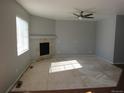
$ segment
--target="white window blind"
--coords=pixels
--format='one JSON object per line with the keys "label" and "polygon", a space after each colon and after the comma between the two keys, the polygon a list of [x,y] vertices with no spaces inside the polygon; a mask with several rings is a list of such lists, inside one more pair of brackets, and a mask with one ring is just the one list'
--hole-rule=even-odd
{"label": "white window blind", "polygon": [[17,54],[18,56],[29,50],[29,35],[28,32],[29,34],[28,29],[28,22],[18,17],[16,17],[16,24],[17,38]]}

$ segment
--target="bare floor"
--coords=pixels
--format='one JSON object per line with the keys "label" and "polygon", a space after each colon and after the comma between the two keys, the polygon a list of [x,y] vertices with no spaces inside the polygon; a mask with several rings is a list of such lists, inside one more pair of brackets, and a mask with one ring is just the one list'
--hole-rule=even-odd
{"label": "bare floor", "polygon": [[72,56],[57,56],[53,58],[44,60],[42,60],[39,62],[32,63],[31,65],[34,66],[31,70],[30,67],[25,73],[20,80],[24,82],[20,88],[13,87],[12,91],[32,91],[49,90],[53,90],[72,89],[78,89],[89,88],[108,87],[115,87],[117,84],[121,73],[121,69],[117,67],[116,67],[109,63],[99,59],[94,56],[86,56],[78,55],[74,56],[74,55]]}

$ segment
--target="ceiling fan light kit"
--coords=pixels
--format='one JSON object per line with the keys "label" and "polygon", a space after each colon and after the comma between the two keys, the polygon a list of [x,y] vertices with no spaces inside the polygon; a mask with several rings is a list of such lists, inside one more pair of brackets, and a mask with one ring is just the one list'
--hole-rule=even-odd
{"label": "ceiling fan light kit", "polygon": [[78,17],[79,20],[83,20],[83,18],[82,17]]}

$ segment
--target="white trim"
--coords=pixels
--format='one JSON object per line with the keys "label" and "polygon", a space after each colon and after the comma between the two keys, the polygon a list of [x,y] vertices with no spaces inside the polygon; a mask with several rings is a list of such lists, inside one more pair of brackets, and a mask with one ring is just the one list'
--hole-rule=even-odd
{"label": "white trim", "polygon": [[103,57],[99,56],[96,55],[97,58],[109,63],[114,64],[113,62]]}
{"label": "white trim", "polygon": [[29,46],[28,49],[25,49],[21,51],[18,51],[17,55],[19,56],[28,51],[29,50]]}
{"label": "white trim", "polygon": [[30,62],[26,67],[25,69],[24,67],[24,69],[17,78],[10,86],[6,91],[5,93],[9,93],[11,90],[15,85],[17,81],[21,78],[24,73],[28,68],[31,64]]}
{"label": "white trim", "polygon": [[119,62],[115,63],[112,64],[124,64],[124,62],[122,63]]}
{"label": "white trim", "polygon": [[56,37],[56,35],[30,35],[31,40],[32,39],[36,39],[47,38],[51,38],[55,39]]}
{"label": "white trim", "polygon": [[92,54],[86,54],[88,55],[84,54],[56,54],[55,57],[69,57],[78,56],[82,56],[86,57],[84,56],[91,57],[89,56],[93,57],[97,55]]}

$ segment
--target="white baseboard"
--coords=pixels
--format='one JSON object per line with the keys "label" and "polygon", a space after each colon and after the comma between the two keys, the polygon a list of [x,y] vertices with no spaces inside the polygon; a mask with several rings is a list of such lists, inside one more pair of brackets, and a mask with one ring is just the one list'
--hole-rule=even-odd
{"label": "white baseboard", "polygon": [[112,64],[124,64],[124,62],[122,63],[119,62],[115,63]]}
{"label": "white baseboard", "polygon": [[113,62],[109,60],[106,59],[106,58],[99,56],[95,56],[98,58],[105,61],[110,63],[113,64],[124,64],[124,62]]}
{"label": "white baseboard", "polygon": [[10,86],[6,91],[5,93],[9,93],[11,90],[15,85],[17,81],[21,78],[24,73],[29,67],[31,64],[30,62],[26,67],[20,74],[17,78]]}
{"label": "white baseboard", "polygon": [[90,57],[95,56],[97,55],[91,54],[57,54],[53,57],[67,57],[80,56],[85,56],[83,57],[88,56],[86,57],[90,56],[88,57],[92,56]]}
{"label": "white baseboard", "polygon": [[113,62],[103,57],[99,56],[96,55],[96,57],[102,60],[111,64],[115,64]]}

